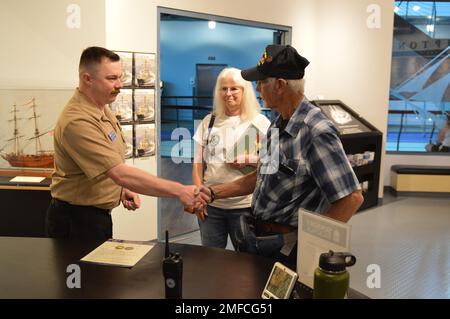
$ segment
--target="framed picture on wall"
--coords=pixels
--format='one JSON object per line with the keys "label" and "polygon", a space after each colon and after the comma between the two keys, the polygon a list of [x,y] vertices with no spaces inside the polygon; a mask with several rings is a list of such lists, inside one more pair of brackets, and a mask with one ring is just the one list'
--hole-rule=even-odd
{"label": "framed picture on wall", "polygon": [[155,124],[136,124],[135,127],[135,137],[136,135],[135,143],[136,141],[135,148],[135,157],[143,157],[155,155]]}
{"label": "framed picture on wall", "polygon": [[114,102],[110,104],[111,110],[116,117],[120,123],[128,123],[132,121],[133,117],[133,100],[132,89],[122,89]]}
{"label": "framed picture on wall", "polygon": [[155,89],[139,89],[134,91],[134,103],[135,107],[134,112],[135,117],[134,120],[142,122],[143,121],[154,121],[155,117]]}
{"label": "framed picture on wall", "polygon": [[125,141],[125,158],[132,158],[133,156],[133,149],[134,151],[133,144],[133,125],[122,125],[122,131]]}
{"label": "framed picture on wall", "polygon": [[131,52],[117,51],[113,51],[120,56],[120,61],[122,69],[122,75],[121,79],[123,87],[131,87],[132,85],[133,73],[133,53]]}
{"label": "framed picture on wall", "polygon": [[134,85],[140,87],[155,87],[156,73],[156,55],[153,53],[134,53],[135,76],[134,77]]}

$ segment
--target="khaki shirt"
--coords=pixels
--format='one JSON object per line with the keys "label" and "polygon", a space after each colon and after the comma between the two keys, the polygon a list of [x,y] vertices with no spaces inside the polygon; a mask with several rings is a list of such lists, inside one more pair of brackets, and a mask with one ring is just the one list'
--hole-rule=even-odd
{"label": "khaki shirt", "polygon": [[108,170],[124,162],[125,141],[119,124],[107,105],[104,109],[104,113],[85,95],[77,89],[73,96],[65,107],[57,122],[54,132],[55,170],[52,176],[51,193],[52,197],[74,205],[93,206],[104,209],[111,209],[119,205],[120,201],[121,189],[114,181],[105,175]]}

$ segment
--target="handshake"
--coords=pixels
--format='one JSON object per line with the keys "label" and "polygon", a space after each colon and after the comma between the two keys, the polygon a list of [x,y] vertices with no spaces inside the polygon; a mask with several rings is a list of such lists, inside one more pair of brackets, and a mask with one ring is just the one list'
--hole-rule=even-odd
{"label": "handshake", "polygon": [[212,195],[210,189],[204,186],[195,186],[184,186],[185,190],[185,194],[180,194],[178,197],[184,206],[184,211],[188,213],[194,214],[195,212],[199,218],[204,219],[204,215],[206,215],[206,210],[207,204],[212,201]]}

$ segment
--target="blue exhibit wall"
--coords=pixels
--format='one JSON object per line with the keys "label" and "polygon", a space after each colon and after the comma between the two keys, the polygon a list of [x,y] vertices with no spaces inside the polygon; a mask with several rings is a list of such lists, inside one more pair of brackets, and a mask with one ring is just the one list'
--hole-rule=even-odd
{"label": "blue exhibit wall", "polygon": [[195,79],[196,64],[224,64],[242,69],[255,66],[263,53],[266,45],[273,43],[273,30],[222,23],[217,22],[215,29],[208,29],[208,21],[201,20],[197,21],[170,21],[162,20],[160,24],[160,76],[164,83],[163,96],[192,96]]}

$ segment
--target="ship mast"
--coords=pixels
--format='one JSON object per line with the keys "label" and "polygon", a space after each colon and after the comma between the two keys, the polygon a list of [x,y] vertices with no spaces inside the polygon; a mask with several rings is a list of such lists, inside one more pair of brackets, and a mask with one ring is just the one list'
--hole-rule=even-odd
{"label": "ship mast", "polygon": [[34,137],[30,139],[35,139],[35,149],[36,155],[41,152],[42,148],[40,140],[40,138],[39,137],[43,134],[40,134],[37,124],[37,119],[36,110],[35,98],[32,98],[32,100],[25,104],[30,104],[31,102],[31,106],[33,111],[33,116],[29,119],[34,119],[34,127],[35,125]]}
{"label": "ship mast", "polygon": [[17,121],[18,119],[16,113],[17,115],[17,111],[16,104],[13,105],[13,110],[14,116],[12,121],[14,121],[14,137],[12,138],[14,141],[14,154],[17,155],[20,153],[20,142],[19,144],[20,138],[19,133],[17,125]]}

